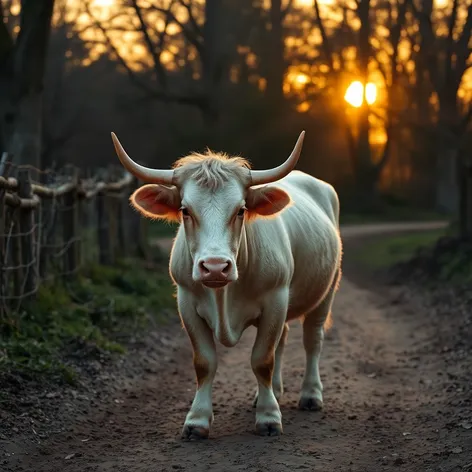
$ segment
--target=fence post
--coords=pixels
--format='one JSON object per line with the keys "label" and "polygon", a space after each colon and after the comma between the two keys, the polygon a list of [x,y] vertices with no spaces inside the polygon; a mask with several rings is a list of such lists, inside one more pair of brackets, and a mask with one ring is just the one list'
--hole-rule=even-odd
{"label": "fence post", "polygon": [[63,215],[63,242],[66,247],[64,255],[64,267],[68,277],[72,277],[78,267],[79,263],[79,201],[78,197],[79,175],[79,171],[78,170],[74,172],[73,181],[75,185],[73,189],[64,195],[63,202],[65,207]]}
{"label": "fence post", "polygon": [[[21,234],[21,258],[24,269],[24,291],[27,295],[27,298],[31,298],[36,289],[37,275],[37,263],[34,249],[35,231],[35,226],[34,210],[27,208],[19,208],[19,226]],[[31,189],[30,174],[29,169],[20,169],[18,172],[18,194],[20,198],[31,199],[33,196]]]}
{"label": "fence post", "polygon": [[12,225],[11,238],[11,251],[12,249],[11,258],[13,267],[11,269],[13,273],[13,294],[17,301],[21,299],[24,278],[23,275],[22,263],[21,244],[20,239],[21,235],[21,231],[19,227],[19,216],[20,208],[15,208],[10,210],[10,220]]}
{"label": "fence post", "polygon": [[[118,251],[119,257],[126,257],[129,255],[128,236],[128,226],[126,225],[127,219],[127,215],[129,211],[127,207],[127,198],[123,196],[123,192],[122,190],[117,203],[117,207],[118,241]],[[128,189],[126,187],[125,191]]]}
{"label": "fence post", "polygon": [[108,230],[108,225],[106,207],[106,192],[98,192],[97,195],[97,220],[98,232],[97,230],[99,253],[99,264],[107,265],[111,263],[111,256],[109,243],[108,238],[109,233]]}
{"label": "fence post", "polygon": [[[149,252],[148,249],[148,235],[147,233],[148,223],[145,218],[141,216],[138,212],[133,209],[130,212],[130,216],[129,220],[131,239],[134,245],[133,255],[147,260]],[[138,179],[134,179],[133,183],[130,189],[130,194],[141,185]]]}
{"label": "fence post", "polygon": [[[7,275],[4,270],[4,267],[7,263],[7,259],[8,255],[6,251],[6,236],[7,226],[6,221],[7,215],[6,206],[4,202],[4,196],[6,192],[4,189],[0,189],[0,295],[3,299],[7,294]],[[5,152],[1,155],[0,164],[0,176],[7,178],[9,173],[11,162],[8,162],[9,153]],[[6,313],[5,314],[6,307],[4,303],[0,303],[0,319],[4,317]]]}

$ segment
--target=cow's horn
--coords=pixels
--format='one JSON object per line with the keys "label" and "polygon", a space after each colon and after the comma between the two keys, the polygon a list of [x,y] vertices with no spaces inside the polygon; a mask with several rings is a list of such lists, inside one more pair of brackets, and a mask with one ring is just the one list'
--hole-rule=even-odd
{"label": "cow's horn", "polygon": [[292,152],[286,161],[278,167],[272,169],[262,170],[250,171],[251,179],[250,186],[270,183],[281,179],[290,173],[296,165],[300,155],[304,139],[305,131],[302,131],[298,139]]}
{"label": "cow's horn", "polygon": [[170,185],[173,183],[174,171],[170,169],[170,170],[153,169],[142,166],[137,163],[130,158],[122,146],[116,135],[112,132],[111,134],[117,155],[125,169],[142,181],[149,183],[157,183]]}

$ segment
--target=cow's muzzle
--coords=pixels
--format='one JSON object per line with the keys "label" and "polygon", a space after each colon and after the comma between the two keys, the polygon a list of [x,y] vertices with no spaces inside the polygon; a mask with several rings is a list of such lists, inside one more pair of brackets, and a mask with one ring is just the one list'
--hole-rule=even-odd
{"label": "cow's muzzle", "polygon": [[234,266],[231,260],[219,257],[208,258],[200,259],[198,263],[198,279],[206,286],[210,288],[220,288],[225,286],[236,279],[235,274]]}

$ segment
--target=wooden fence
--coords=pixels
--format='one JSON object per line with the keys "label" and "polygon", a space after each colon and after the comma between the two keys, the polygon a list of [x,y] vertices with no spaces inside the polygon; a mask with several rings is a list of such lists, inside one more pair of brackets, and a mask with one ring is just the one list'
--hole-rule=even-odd
{"label": "wooden fence", "polygon": [[[146,256],[146,227],[139,215],[130,208],[128,201],[129,195],[137,186],[137,179],[120,169],[109,169],[94,177],[82,178],[78,169],[72,169],[66,173],[44,173],[26,166],[15,167],[4,152],[0,162],[0,313],[19,310],[23,301],[33,299],[41,283],[58,277],[68,279],[73,278],[85,262],[97,262],[103,264],[112,264],[119,258],[139,255]],[[33,172],[47,176],[48,184],[42,184],[33,178]],[[9,177],[14,169],[16,177]]]}

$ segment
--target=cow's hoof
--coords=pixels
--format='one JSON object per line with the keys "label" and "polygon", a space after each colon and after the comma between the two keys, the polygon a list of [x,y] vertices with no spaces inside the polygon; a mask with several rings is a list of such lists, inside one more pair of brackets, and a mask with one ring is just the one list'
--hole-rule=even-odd
{"label": "cow's hoof", "polygon": [[186,424],[183,428],[181,436],[181,439],[190,440],[198,440],[207,439],[209,436],[209,429],[204,427],[190,424]]}
{"label": "cow's hoof", "polygon": [[256,433],[261,436],[278,436],[282,434],[283,434],[283,428],[281,423],[258,423],[260,424],[256,424]]}
{"label": "cow's hoof", "polygon": [[298,406],[300,410],[320,411],[323,407],[323,402],[321,399],[314,397],[301,397]]}

